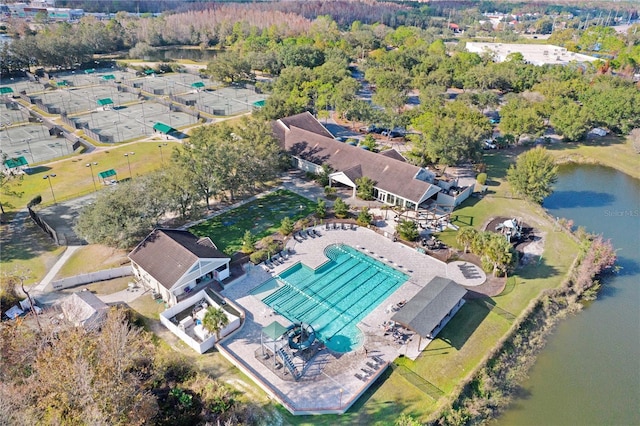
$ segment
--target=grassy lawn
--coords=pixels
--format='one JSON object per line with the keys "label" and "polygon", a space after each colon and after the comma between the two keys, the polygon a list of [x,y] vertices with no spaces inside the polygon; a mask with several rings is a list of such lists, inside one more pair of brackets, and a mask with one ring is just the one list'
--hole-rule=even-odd
{"label": "grassy lawn", "polygon": [[559,162],[581,162],[602,164],[619,170],[635,178],[640,179],[640,167],[638,167],[638,158],[640,157],[634,150],[630,142],[616,136],[609,135],[604,137],[591,139],[577,143],[560,143],[549,146],[548,149]]}
{"label": "grassy lawn", "polygon": [[128,287],[128,283],[133,279],[129,276],[130,277],[122,277],[104,281],[96,282],[89,284],[85,284],[70,288],[65,289],[59,291],[66,293],[73,293],[85,288],[95,294],[100,295],[107,295],[124,290]]}
{"label": "grassy lawn", "polygon": [[114,268],[129,264],[126,251],[113,248],[101,245],[95,244],[82,247],[72,254],[72,255],[62,267],[56,276],[56,279],[64,278],[86,273],[94,272],[106,269]]}
{"label": "grassy lawn", "polygon": [[[28,276],[24,284],[31,284],[39,281],[45,276],[47,271],[63,253],[66,248],[56,246],[54,242],[27,216],[24,221],[24,225],[16,227],[9,223],[0,225],[0,264],[1,278],[6,274],[11,276],[14,272]],[[11,221],[16,213],[8,213],[6,220]]]}
{"label": "grassy lawn", "polygon": [[306,217],[315,210],[315,203],[290,191],[279,190],[194,226],[189,229],[194,234],[200,236],[208,236],[214,241],[218,248],[228,254],[232,254],[240,249],[242,245],[241,241],[246,230],[250,230],[254,237],[261,238],[277,232],[281,222],[287,216],[294,221]]}
{"label": "grassy lawn", "polygon": [[[79,155],[74,157],[40,166],[33,167],[31,174],[24,176],[15,189],[23,193],[22,197],[8,197],[1,194],[3,201],[9,202],[15,210],[24,208],[28,202],[37,195],[41,195],[44,204],[53,203],[51,186],[57,202],[88,194],[94,190],[91,169],[85,166],[89,163],[98,162],[93,167],[96,183],[99,190],[104,188],[96,175],[102,171],[112,169],[116,170],[119,179],[129,179],[128,157],[131,167],[131,172],[134,178],[148,173],[161,167],[161,153],[156,142],[139,142],[92,153]],[[169,146],[163,147],[164,160],[169,161],[171,151],[178,143],[168,142]],[[57,175],[49,182],[44,176],[53,174]],[[131,152],[136,153],[125,158],[123,154]]]}

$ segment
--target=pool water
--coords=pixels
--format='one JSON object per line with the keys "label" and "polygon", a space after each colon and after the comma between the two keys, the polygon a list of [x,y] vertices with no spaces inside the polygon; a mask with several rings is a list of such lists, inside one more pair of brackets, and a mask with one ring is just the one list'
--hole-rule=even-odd
{"label": "pool water", "polygon": [[312,325],[318,337],[331,350],[342,353],[352,351],[362,345],[363,337],[357,325],[365,316],[378,306],[393,292],[408,279],[407,275],[346,245],[339,244],[328,246],[324,251],[329,260],[318,268],[314,270],[300,263],[294,265],[252,291],[258,297],[275,311],[293,322],[303,322]]}

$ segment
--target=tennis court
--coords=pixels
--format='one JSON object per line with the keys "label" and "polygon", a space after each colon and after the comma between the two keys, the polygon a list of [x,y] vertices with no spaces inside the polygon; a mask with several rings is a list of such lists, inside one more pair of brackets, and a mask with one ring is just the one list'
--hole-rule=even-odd
{"label": "tennis court", "polygon": [[35,98],[41,101],[45,106],[57,108],[61,111],[67,111],[68,114],[74,114],[94,110],[99,108],[97,101],[100,99],[110,98],[115,106],[130,102],[137,100],[137,95],[127,92],[120,92],[113,86],[104,84],[86,87],[70,87],[62,89],[50,90],[46,92],[36,95]]}
{"label": "tennis court", "polygon": [[0,104],[0,125],[6,125],[10,126],[13,124],[28,122],[29,114],[27,110],[19,106],[18,102],[11,102],[7,104]]}
{"label": "tennis court", "polygon": [[2,154],[6,154],[10,158],[24,156],[30,164],[50,161],[57,158],[68,155],[73,153],[70,143],[64,138],[49,135],[48,129],[44,126],[39,124],[29,124],[9,127],[4,126],[0,127],[0,147]]}

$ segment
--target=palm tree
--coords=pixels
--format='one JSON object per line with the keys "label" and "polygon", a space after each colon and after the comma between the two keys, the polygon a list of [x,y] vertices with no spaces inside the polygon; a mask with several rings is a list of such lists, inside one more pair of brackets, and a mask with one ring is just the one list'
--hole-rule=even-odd
{"label": "palm tree", "polygon": [[458,232],[457,237],[457,243],[464,246],[464,252],[467,253],[473,242],[478,236],[479,232],[473,227],[468,226],[466,227],[461,227]]}
{"label": "palm tree", "polygon": [[209,307],[202,321],[202,324],[205,329],[210,332],[215,333],[216,337],[216,341],[218,341],[220,332],[229,322],[228,318],[225,312],[222,308]]}

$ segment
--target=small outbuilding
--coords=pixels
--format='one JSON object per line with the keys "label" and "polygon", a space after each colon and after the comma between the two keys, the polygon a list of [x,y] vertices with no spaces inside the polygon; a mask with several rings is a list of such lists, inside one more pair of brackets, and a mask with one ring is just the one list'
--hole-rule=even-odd
{"label": "small outbuilding", "polygon": [[77,327],[82,327],[88,330],[92,330],[98,328],[106,318],[109,309],[108,305],[101,300],[94,294],[89,291],[81,291],[74,293],[70,296],[62,301],[61,306],[63,314],[66,319]]}

